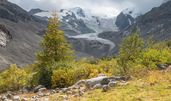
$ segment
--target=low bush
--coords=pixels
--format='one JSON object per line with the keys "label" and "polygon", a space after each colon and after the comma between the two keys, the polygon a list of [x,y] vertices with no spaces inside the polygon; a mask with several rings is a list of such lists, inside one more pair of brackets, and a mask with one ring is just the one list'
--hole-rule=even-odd
{"label": "low bush", "polygon": [[0,82],[1,80],[0,85],[0,92],[10,90],[10,91],[17,90],[27,85],[28,83],[28,76],[26,72],[22,69],[18,68],[15,64],[11,65],[10,66],[7,70],[3,71],[0,75]]}

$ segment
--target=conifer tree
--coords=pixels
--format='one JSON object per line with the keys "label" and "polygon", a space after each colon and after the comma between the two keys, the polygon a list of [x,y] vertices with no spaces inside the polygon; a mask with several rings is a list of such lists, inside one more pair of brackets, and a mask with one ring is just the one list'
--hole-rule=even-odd
{"label": "conifer tree", "polygon": [[44,37],[42,43],[41,42],[42,51],[41,51],[37,54],[37,58],[39,71],[39,84],[41,84],[47,87],[51,87],[51,83],[52,69],[53,64],[57,63],[58,62],[70,60],[72,59],[72,52],[70,46],[66,40],[65,41],[64,32],[60,30],[59,29],[59,20],[56,14],[53,14],[53,17],[49,19],[48,27]]}

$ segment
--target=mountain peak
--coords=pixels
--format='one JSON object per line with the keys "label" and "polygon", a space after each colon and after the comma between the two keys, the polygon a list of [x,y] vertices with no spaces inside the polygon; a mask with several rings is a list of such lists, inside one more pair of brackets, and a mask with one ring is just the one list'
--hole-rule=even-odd
{"label": "mountain peak", "polygon": [[83,9],[79,7],[74,7],[76,8],[72,8],[71,11],[77,15],[81,17],[86,17],[85,13]]}

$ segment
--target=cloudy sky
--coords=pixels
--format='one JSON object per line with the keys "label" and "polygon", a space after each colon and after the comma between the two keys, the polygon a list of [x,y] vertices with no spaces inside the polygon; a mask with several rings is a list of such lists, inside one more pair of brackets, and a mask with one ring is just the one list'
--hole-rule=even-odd
{"label": "cloudy sky", "polygon": [[136,12],[143,13],[148,11],[152,9],[150,8],[156,7],[162,4],[160,3],[163,3],[163,0],[8,0],[15,3],[16,3],[22,7],[27,10],[29,10],[32,8],[40,8],[46,10],[57,10],[65,8],[81,7],[92,12],[93,13],[97,15],[104,15],[111,16],[115,16],[121,11],[128,8],[134,9]]}

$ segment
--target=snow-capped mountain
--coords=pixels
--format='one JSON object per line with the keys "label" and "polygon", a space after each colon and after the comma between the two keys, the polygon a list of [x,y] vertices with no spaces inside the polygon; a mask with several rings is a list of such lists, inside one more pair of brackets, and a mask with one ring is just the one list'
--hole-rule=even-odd
{"label": "snow-capped mountain", "polygon": [[[59,14],[59,17],[63,24],[62,25],[62,30],[65,27],[64,31],[69,30],[71,30],[77,33],[78,34],[82,34],[96,32],[98,33],[106,31],[117,31],[118,29],[118,28],[115,23],[116,18],[114,17],[115,18],[103,17],[95,16],[92,14],[83,10],[83,9],[79,7],[74,7],[76,8],[68,9],[62,9],[60,10],[58,16]],[[51,17],[51,16],[50,12],[40,12],[33,15],[44,17],[44,18],[47,17]],[[66,28],[67,25],[67,30]]]}
{"label": "snow-capped mountain", "polygon": [[[106,32],[118,32],[131,25],[132,25],[133,21],[134,21],[132,16],[131,18],[131,15],[122,13],[116,17],[111,18],[107,17],[100,16],[96,16],[86,11],[79,7],[74,7],[76,8],[68,9],[62,9],[58,12],[59,18],[61,22],[61,28],[65,33],[65,34],[72,45],[76,51],[88,54],[95,57],[99,57],[108,56],[112,54],[116,47],[116,41],[112,41],[107,39],[101,38],[98,36]],[[51,17],[51,16],[50,12],[39,12],[33,15],[37,17],[46,18]],[[118,39],[120,39],[119,36]]]}

